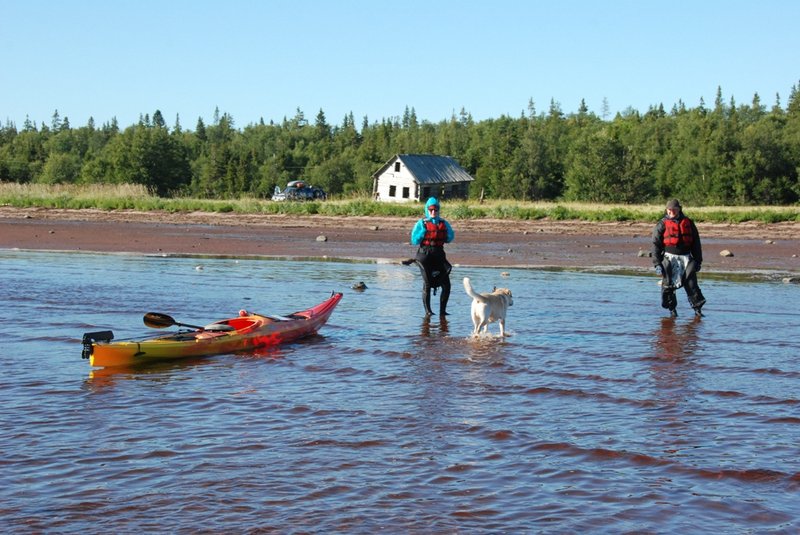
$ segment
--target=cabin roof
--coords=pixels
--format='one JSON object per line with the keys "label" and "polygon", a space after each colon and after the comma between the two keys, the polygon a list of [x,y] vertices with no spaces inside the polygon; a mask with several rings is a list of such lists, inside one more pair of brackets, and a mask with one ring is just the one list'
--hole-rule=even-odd
{"label": "cabin roof", "polygon": [[415,181],[421,185],[467,182],[474,181],[473,177],[462,168],[452,157],[426,154],[398,154],[393,157],[372,176],[377,177],[381,175],[399,159],[408,169]]}

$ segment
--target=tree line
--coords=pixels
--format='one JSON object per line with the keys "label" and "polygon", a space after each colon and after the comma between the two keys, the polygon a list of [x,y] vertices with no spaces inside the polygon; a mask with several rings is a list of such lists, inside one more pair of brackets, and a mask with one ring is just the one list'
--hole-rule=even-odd
{"label": "tree line", "polygon": [[370,122],[366,116],[358,128],[351,111],[338,125],[330,125],[322,109],[311,122],[298,107],[294,116],[279,123],[261,121],[237,130],[233,117],[216,109],[209,125],[199,118],[193,130],[181,127],[179,116],[170,128],[160,111],[141,116],[138,123],[122,129],[115,119],[98,127],[91,118],[85,126],[75,128],[56,111],[49,125],[27,121],[19,128],[9,120],[0,129],[0,181],[24,183],[142,184],[158,195],[208,198],[267,197],[291,180],[302,179],[335,195],[369,195],[372,191],[372,174],[396,153],[427,153],[453,156],[475,179],[469,195],[503,199],[633,203],[657,202],[676,196],[688,203],[707,205],[781,205],[797,203],[800,197],[800,90],[793,86],[785,108],[778,95],[769,110],[756,93],[749,104],[739,105],[731,98],[726,101],[719,87],[712,107],[702,101],[693,109],[678,101],[668,112],[661,104],[642,113],[630,108],[608,120],[590,111],[582,100],[576,113],[565,114],[554,100],[546,111],[538,111],[531,100],[519,116],[476,121],[465,110],[437,123],[417,119],[414,108],[406,108],[401,116]]}

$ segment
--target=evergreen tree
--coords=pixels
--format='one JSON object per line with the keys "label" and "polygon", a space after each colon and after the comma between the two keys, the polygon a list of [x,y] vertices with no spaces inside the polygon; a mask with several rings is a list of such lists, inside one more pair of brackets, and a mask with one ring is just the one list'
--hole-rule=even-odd
{"label": "evergreen tree", "polygon": [[205,125],[201,117],[199,117],[195,129],[195,134],[200,142],[205,142],[207,139],[207,135]]}
{"label": "evergreen tree", "polygon": [[166,124],[162,114],[160,110],[156,110],[153,115],[152,121],[152,125],[157,128],[166,128]]}
{"label": "evergreen tree", "polygon": [[51,127],[53,132],[58,132],[61,128],[61,119],[58,110],[56,109],[53,114],[51,118]]}
{"label": "evergreen tree", "polygon": [[20,132],[9,120],[0,129],[0,180],[23,182],[103,182],[143,184],[162,195],[177,193],[223,198],[245,194],[268,196],[274,186],[304,177],[334,194],[345,192],[371,193],[373,172],[396,153],[423,152],[451,155],[476,178],[470,194],[512,199],[573,199],[640,203],[676,195],[691,204],[783,204],[797,202],[800,197],[800,96],[795,85],[783,110],[779,95],[768,113],[757,93],[750,104],[738,105],[732,96],[726,104],[719,86],[712,111],[707,109],[702,98],[696,108],[688,108],[681,99],[665,114],[663,103],[649,108],[643,115],[630,107],[609,120],[605,98],[602,119],[590,111],[582,99],[575,114],[565,115],[554,99],[545,113],[538,114],[532,99],[521,116],[475,121],[464,108],[437,123],[418,120],[415,109],[407,105],[401,117],[389,117],[371,123],[365,115],[358,130],[351,111],[338,127],[329,125],[321,108],[310,129],[301,110],[281,123],[261,121],[237,131],[232,117],[215,107],[213,124],[207,127],[200,117],[194,132],[182,130],[178,116],[170,133],[159,110],[139,116],[139,122],[121,132],[116,117],[98,129],[91,117],[85,127],[75,128],[55,110],[49,125],[26,120]]}

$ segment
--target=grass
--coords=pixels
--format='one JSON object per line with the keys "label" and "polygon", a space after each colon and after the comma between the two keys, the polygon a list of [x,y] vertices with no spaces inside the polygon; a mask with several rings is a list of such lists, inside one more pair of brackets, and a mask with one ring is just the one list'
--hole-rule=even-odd
{"label": "grass", "polygon": [[[422,203],[378,203],[365,196],[356,196],[325,201],[299,202],[281,202],[245,197],[238,199],[219,200],[192,198],[161,198],[150,193],[143,185],[61,185],[23,184],[0,182],[0,205],[22,208],[38,207],[45,208],[189,212],[189,211],[339,216],[386,216],[417,217],[422,214]],[[449,219],[572,220],[607,222],[632,221],[653,222],[663,215],[663,205],[645,204],[630,205],[564,202],[526,202],[510,200],[492,200],[482,203],[475,201],[443,202],[443,215]],[[755,222],[769,223],[786,222],[800,222],[800,206],[711,206],[705,207],[687,207],[686,211],[698,222],[730,223]]]}

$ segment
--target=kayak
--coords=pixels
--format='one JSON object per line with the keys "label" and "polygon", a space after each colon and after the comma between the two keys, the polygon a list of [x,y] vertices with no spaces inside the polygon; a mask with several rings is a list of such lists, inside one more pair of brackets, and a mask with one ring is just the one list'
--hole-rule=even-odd
{"label": "kayak", "polygon": [[324,325],[344,294],[333,292],[330,298],[311,308],[282,316],[262,315],[241,310],[238,317],[217,321],[204,327],[198,327],[175,322],[171,317],[164,314],[149,313],[144,316],[145,323],[152,327],[163,327],[174,325],[195,328],[147,338],[113,341],[113,331],[102,331],[84,334],[82,358],[89,359],[91,367],[131,366],[165,360],[222,354],[243,351],[290,342],[315,333]]}

